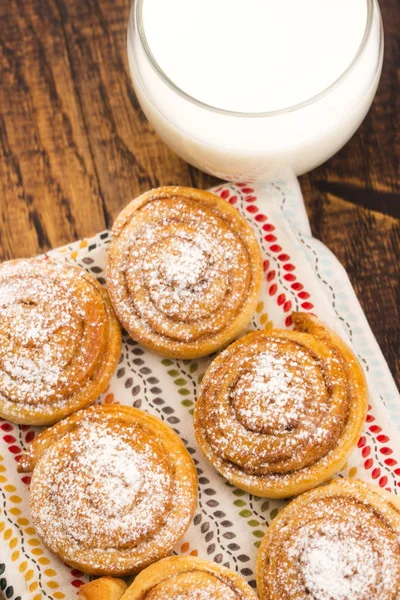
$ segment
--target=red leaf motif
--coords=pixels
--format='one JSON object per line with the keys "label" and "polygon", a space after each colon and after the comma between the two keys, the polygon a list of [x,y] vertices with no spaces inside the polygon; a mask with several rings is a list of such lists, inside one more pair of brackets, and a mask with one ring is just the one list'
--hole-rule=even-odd
{"label": "red leaf motif", "polygon": [[292,284],[291,288],[295,291],[297,291],[302,290],[304,286],[301,283],[297,282],[293,284]]}
{"label": "red leaf motif", "polygon": [[310,298],[310,294],[304,291],[303,291],[298,294],[299,298],[306,300],[306,299]]}
{"label": "red leaf motif", "polygon": [[[295,266],[292,264],[288,263],[284,265],[283,264],[283,269],[290,272],[295,270]],[[303,285],[302,287],[304,287]]]}
{"label": "red leaf motif", "polygon": [[21,449],[17,446],[15,445],[13,445],[9,447],[9,451],[14,454],[17,454],[21,453]]}
{"label": "red leaf motif", "polygon": [[284,303],[286,298],[285,295],[286,294],[280,294],[277,298],[277,302],[278,306],[280,306]]}
{"label": "red leaf motif", "polygon": [[358,442],[358,447],[361,448],[364,446],[365,446],[366,442],[366,436],[362,436],[362,438],[361,436]]}
{"label": "red leaf motif", "polygon": [[289,312],[287,311],[291,310],[292,306],[292,302],[289,300],[285,302],[283,308],[284,312]]}
{"label": "red leaf motif", "polygon": [[3,436],[4,441],[8,444],[11,444],[17,441],[15,437],[11,435],[7,435]]}
{"label": "red leaf motif", "polygon": [[390,455],[394,452],[393,451],[391,448],[387,447],[384,447],[380,449],[381,454],[385,455],[386,456]]}
{"label": "red leaf motif", "polygon": [[373,479],[377,479],[380,476],[381,472],[380,468],[376,468],[372,470],[371,476]]}
{"label": "red leaf motif", "polygon": [[81,577],[85,574],[79,570],[75,569],[73,569],[72,568],[71,573],[74,577]]}
{"label": "red leaf motif", "polygon": [[285,325],[288,327],[292,325],[293,321],[292,320],[292,315],[290,315],[286,318],[285,323]]}
{"label": "red leaf motif", "polygon": [[272,284],[274,285],[270,286],[269,291],[269,295],[272,296],[276,293],[278,288],[276,284]]}
{"label": "red leaf motif", "polygon": [[[377,425],[373,425],[369,428],[372,433],[380,433],[382,430],[383,429],[379,426]],[[367,416],[367,422],[373,421],[374,420],[374,416],[373,418],[371,414],[371,419],[369,420]]]}
{"label": "red leaf motif", "polygon": [[315,307],[314,306],[312,303],[308,302],[303,302],[301,305],[301,307],[305,310],[310,310]]}

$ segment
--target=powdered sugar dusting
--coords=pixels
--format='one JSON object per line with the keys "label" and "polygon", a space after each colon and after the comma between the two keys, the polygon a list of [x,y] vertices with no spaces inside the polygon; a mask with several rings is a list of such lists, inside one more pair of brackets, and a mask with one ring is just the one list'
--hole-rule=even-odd
{"label": "powdered sugar dusting", "polygon": [[163,445],[163,434],[141,426],[137,416],[130,420],[113,413],[110,417],[93,409],[79,425],[49,447],[40,459],[34,470],[31,489],[31,513],[37,531],[51,549],[61,554],[67,562],[85,560],[88,570],[102,568],[106,573],[121,568],[129,572],[164,550],[167,555],[189,524],[193,509],[194,479],[188,468],[189,456],[170,454]]}
{"label": "powdered sugar dusting", "polygon": [[[282,598],[311,598],[317,600],[393,600],[399,597],[400,559],[399,531],[392,530],[384,515],[366,502],[337,497],[321,499],[294,512],[280,531],[281,541],[280,545],[271,547],[271,555],[274,554],[273,562],[266,564],[265,581],[273,597],[278,588]],[[275,565],[271,572],[271,564]]]}
{"label": "powdered sugar dusting", "polygon": [[105,343],[107,316],[102,297],[81,272],[65,263],[32,259],[1,264],[0,270],[0,400],[11,405],[14,417],[20,408],[28,407],[32,411],[43,411],[43,406],[59,406],[66,402],[77,388],[76,382],[81,386],[87,372],[89,380],[96,362],[101,358]]}
{"label": "powdered sugar dusting", "polygon": [[295,358],[269,353],[263,353],[254,360],[254,364],[240,376],[235,387],[231,393],[233,405],[237,408],[237,414],[240,421],[245,423],[248,428],[255,431],[270,429],[277,431],[289,431],[298,425],[299,419],[307,415],[305,400],[307,383],[301,373],[299,374],[299,363]]}
{"label": "powdered sugar dusting", "polygon": [[365,548],[365,541],[361,538],[356,539],[351,536],[343,537],[348,527],[341,524],[337,524],[333,526],[322,526],[318,534],[306,535],[300,541],[297,549],[299,553],[299,561],[302,566],[305,586],[313,595],[321,599],[334,600],[343,600],[349,598],[357,599],[364,596],[366,590],[372,590],[376,588],[381,575],[376,569],[381,554],[384,563],[383,570],[386,582],[382,582],[388,588],[393,574],[390,569],[390,565],[392,557],[384,539],[379,554],[374,548]]}
{"label": "powdered sugar dusting", "polygon": [[129,222],[114,240],[109,252],[108,278],[111,298],[121,320],[134,337],[154,340],[164,338],[184,344],[201,342],[230,326],[247,304],[255,285],[252,262],[247,243],[250,234],[247,229],[231,226],[229,220],[198,202],[180,197],[154,200],[135,213]]}
{"label": "powdered sugar dusting", "polygon": [[[87,547],[95,547],[97,542],[109,547],[135,544],[153,531],[162,514],[166,514],[172,497],[173,482],[171,466],[160,461],[159,453],[148,441],[138,450],[122,440],[120,436],[107,431],[107,427],[87,425],[81,429],[78,437],[72,436],[68,454],[58,453],[56,446],[46,459],[42,475],[45,479],[46,493],[51,500],[51,507],[46,501],[38,505],[37,519],[43,535],[57,536],[60,531],[76,544],[82,544]],[[133,429],[132,434],[139,433]]]}
{"label": "powdered sugar dusting", "polygon": [[303,343],[289,333],[261,333],[243,339],[241,344],[228,348],[210,368],[206,376],[196,414],[196,420],[202,429],[213,452],[224,461],[224,474],[229,478],[231,470],[240,470],[242,475],[273,478],[296,473],[300,478],[302,470],[324,458],[337,444],[348,413],[348,397],[344,383],[346,374],[336,354],[326,346],[319,352],[309,348],[306,335]]}

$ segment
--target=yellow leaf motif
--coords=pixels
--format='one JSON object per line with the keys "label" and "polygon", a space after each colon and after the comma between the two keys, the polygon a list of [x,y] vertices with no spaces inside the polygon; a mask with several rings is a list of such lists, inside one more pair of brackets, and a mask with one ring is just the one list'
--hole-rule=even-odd
{"label": "yellow leaf motif", "polygon": [[357,467],[353,466],[355,467],[350,468],[348,475],[349,475],[349,478],[353,478],[356,477],[357,473]]}
{"label": "yellow leaf motif", "polygon": [[48,587],[52,588],[50,589],[55,589],[59,587],[59,585],[56,581],[52,580],[48,582],[47,583]]}
{"label": "yellow leaf motif", "polygon": [[256,312],[259,313],[261,313],[263,310],[264,306],[264,302],[260,301],[262,302],[259,302],[256,308]]}
{"label": "yellow leaf motif", "polygon": [[19,570],[21,573],[26,570],[26,569],[28,565],[27,561],[24,561],[20,564],[19,569]]}

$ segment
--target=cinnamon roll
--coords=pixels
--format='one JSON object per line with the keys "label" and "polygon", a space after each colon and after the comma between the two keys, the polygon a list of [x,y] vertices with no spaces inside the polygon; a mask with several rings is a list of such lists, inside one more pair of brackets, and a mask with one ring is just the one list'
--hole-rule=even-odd
{"label": "cinnamon roll", "polygon": [[80,587],[78,593],[78,600],[120,600],[128,586],[123,580],[107,576],[94,580]]}
{"label": "cinnamon roll", "polygon": [[208,599],[219,600],[257,600],[257,596],[249,585],[243,580],[241,576],[218,564],[192,557],[170,557],[162,560],[152,565],[139,574],[123,596],[122,600],[174,600],[183,599],[204,600]]}
{"label": "cinnamon roll", "polygon": [[182,187],[163,187],[146,193],[134,200],[121,212],[113,226],[114,239],[108,251],[107,279],[110,297],[119,319],[132,338],[154,351],[168,357],[189,358],[204,356],[221,348],[237,336],[248,324],[255,309],[262,281],[261,253],[253,231],[236,209],[213,193]]}
{"label": "cinnamon roll", "polygon": [[195,411],[195,430],[198,443],[204,454],[221,474],[238,487],[263,497],[282,498],[298,494],[327,480],[342,467],[359,437],[367,412],[367,390],[365,378],[358,360],[341,339],[313,316],[296,312],[293,316],[296,331],[281,330],[259,331],[248,334],[231,345],[214,360],[205,375]]}
{"label": "cinnamon roll", "polygon": [[30,506],[32,519],[38,533],[48,547],[70,566],[91,574],[123,575],[137,572],[153,562],[170,554],[189,526],[196,506],[197,496],[197,476],[193,462],[183,443],[171,428],[158,419],[144,412],[127,406],[113,405],[97,405],[73,415],[40,434],[19,462],[19,470],[24,472],[33,470],[31,485]]}
{"label": "cinnamon roll", "polygon": [[120,357],[121,343],[121,331],[106,292],[93,276],[78,267],[52,260],[36,259],[8,261],[0,265],[0,416],[20,424],[44,425],[55,422],[69,414],[92,404],[108,385]]}
{"label": "cinnamon roll", "polygon": [[271,524],[262,542],[257,559],[257,585],[261,600],[382,600],[397,600],[400,596],[400,502],[396,497],[377,487],[354,480],[338,479],[327,485],[305,493],[289,504]]}

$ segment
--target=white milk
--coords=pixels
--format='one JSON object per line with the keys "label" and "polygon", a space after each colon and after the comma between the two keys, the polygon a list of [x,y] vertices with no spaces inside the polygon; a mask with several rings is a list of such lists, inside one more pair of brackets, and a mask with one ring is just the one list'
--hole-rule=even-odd
{"label": "white milk", "polygon": [[359,126],[372,102],[380,76],[382,56],[382,29],[378,5],[371,0],[137,0],[132,10],[128,34],[128,55],[136,92],[145,113],[163,139],[183,158],[202,169],[224,178],[249,180],[277,176],[288,168],[298,174],[308,171],[334,154],[351,136]]}

